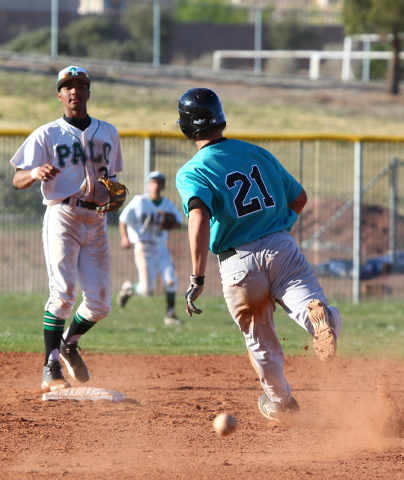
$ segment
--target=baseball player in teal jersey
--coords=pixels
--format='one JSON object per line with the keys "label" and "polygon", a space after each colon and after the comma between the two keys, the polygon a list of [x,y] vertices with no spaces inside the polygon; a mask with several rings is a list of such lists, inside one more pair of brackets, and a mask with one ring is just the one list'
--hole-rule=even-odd
{"label": "baseball player in teal jersey", "polygon": [[194,88],[183,94],[179,101],[179,125],[185,136],[195,142],[200,151],[177,172],[176,185],[181,196],[185,213],[189,218],[189,238],[193,271],[190,285],[186,293],[186,310],[189,315],[202,313],[194,303],[203,290],[208,249],[217,255],[225,299],[230,313],[244,335],[251,363],[259,376],[264,393],[259,396],[258,404],[260,412],[268,419],[276,420],[299,410],[298,404],[291,394],[291,389],[283,373],[283,350],[276,334],[273,316],[277,303],[282,306],[292,319],[313,335],[313,346],[320,360],[327,362],[334,360],[341,326],[340,314],[336,308],[329,306],[322,289],[313,271],[289,232],[308,200],[305,191],[272,154],[262,148],[248,143],[223,137],[226,120],[220,100],[214,92],[205,88]]}
{"label": "baseball player in teal jersey", "polygon": [[[44,320],[45,364],[43,368],[41,386],[43,391],[52,391],[70,387],[69,382],[64,378],[59,358],[63,360],[70,375],[79,382],[87,382],[90,377],[88,369],[77,350],[79,339],[99,321],[109,314],[111,306],[111,279],[110,252],[105,214],[96,210],[105,208],[110,199],[109,192],[98,182],[101,177],[116,180],[116,173],[123,171],[120,140],[116,128],[110,124],[90,117],[87,113],[87,102],[90,97],[90,77],[84,68],[72,66],[60,71],[57,78],[58,99],[64,104],[64,116],[35,130],[26,140],[13,157],[11,163],[15,169],[13,184],[16,189],[27,189],[39,181],[46,210],[43,226],[43,238],[45,258],[48,272],[50,293],[45,308]],[[77,281],[83,292],[83,299],[66,331],[65,323],[75,305]]]}

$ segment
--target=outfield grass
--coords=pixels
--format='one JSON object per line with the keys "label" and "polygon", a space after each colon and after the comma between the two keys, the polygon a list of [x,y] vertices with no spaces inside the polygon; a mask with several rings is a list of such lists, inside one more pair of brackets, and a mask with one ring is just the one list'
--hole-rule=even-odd
{"label": "outfield grass", "polygon": [[[118,309],[114,300],[111,314],[82,339],[81,346],[85,351],[93,353],[178,355],[227,354],[242,355],[246,353],[243,337],[229,315],[224,300],[220,297],[201,297],[198,301],[198,305],[203,311],[202,315],[189,318],[183,309],[182,298],[178,302],[177,314],[185,321],[182,326],[164,326],[163,321],[165,301],[161,295],[150,299],[132,297],[123,311]],[[339,341],[339,357],[391,358],[404,358],[404,330],[403,325],[404,303],[388,302],[364,302],[359,305],[342,302],[335,304],[340,310],[343,320],[343,328]],[[0,351],[43,352],[42,315],[46,295],[0,294],[2,309],[0,321]],[[279,308],[275,315],[278,335],[281,340],[286,355],[314,355],[310,335],[298,326]],[[309,349],[305,350],[307,344]]]}

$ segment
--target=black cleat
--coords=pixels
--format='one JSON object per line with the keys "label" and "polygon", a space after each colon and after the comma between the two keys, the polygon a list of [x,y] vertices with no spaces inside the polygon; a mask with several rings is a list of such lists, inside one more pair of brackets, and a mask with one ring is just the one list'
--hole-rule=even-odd
{"label": "black cleat", "polygon": [[81,357],[77,351],[81,347],[78,347],[77,343],[71,344],[66,344],[63,339],[60,346],[60,357],[64,362],[66,366],[68,373],[75,379],[80,382],[85,383],[89,381],[90,377],[89,371],[86,365]]}
{"label": "black cleat", "polygon": [[58,360],[54,360],[47,363],[43,368],[41,389],[45,392],[50,392],[64,389],[72,387],[65,379],[62,372],[62,366]]}
{"label": "black cleat", "polygon": [[117,299],[117,303],[119,308],[123,308],[126,304],[128,300],[134,293],[134,285],[133,283],[129,281],[125,281],[122,286],[120,291],[118,294]]}

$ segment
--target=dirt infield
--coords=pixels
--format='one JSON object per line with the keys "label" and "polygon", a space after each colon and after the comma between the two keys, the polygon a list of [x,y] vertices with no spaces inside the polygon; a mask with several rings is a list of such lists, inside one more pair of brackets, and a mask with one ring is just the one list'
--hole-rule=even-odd
{"label": "dirt infield", "polygon": [[[38,386],[43,356],[35,354],[0,354],[1,373],[0,444],[0,478],[10,480],[75,478],[86,479],[222,479],[262,479],[273,478],[404,479],[404,390],[402,382],[404,362],[355,359],[337,359],[331,364],[323,364],[313,357],[286,357],[285,371],[301,409],[297,418],[286,423],[272,423],[258,412],[257,399],[262,390],[246,355],[231,357],[197,356],[193,357],[92,355],[83,353],[93,377],[87,385],[125,392],[127,399],[118,403],[102,400],[96,402],[65,400],[43,402]],[[213,417],[224,411],[232,413],[239,421],[238,430],[231,436],[223,439],[216,436],[212,426]]]}

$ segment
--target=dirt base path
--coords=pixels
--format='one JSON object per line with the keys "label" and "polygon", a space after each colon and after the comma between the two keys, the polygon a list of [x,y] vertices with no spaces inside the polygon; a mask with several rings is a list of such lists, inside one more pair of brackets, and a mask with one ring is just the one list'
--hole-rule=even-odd
{"label": "dirt base path", "polygon": [[[297,418],[286,423],[275,423],[265,419],[257,409],[257,400],[261,390],[259,382],[246,356],[153,357],[147,356],[84,355],[92,376],[88,386],[116,390],[126,394],[126,399],[118,403],[102,400],[96,402],[67,400],[43,402],[38,388],[43,358],[41,354],[0,354],[1,374],[0,440],[0,478],[11,480],[42,479],[165,479],[203,480],[332,478],[337,479],[404,479],[404,395],[403,378],[404,362],[349,359],[338,359],[331,364],[322,364],[315,358],[286,358],[285,371],[302,410]],[[213,417],[224,411],[232,413],[239,421],[238,429],[233,435],[224,439],[216,436],[212,427]]]}

